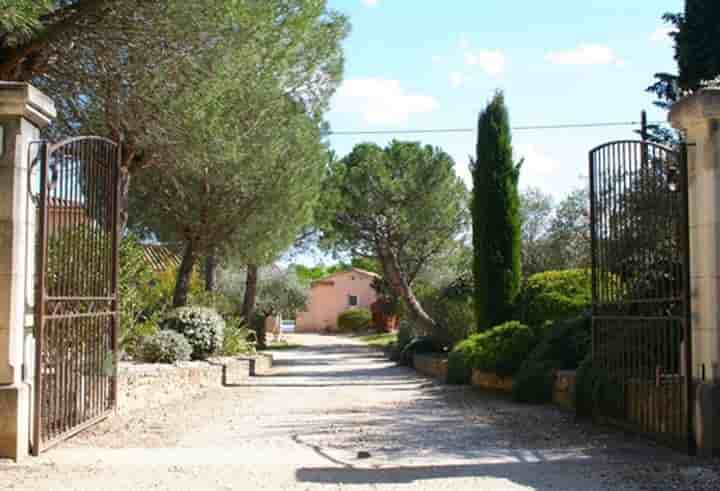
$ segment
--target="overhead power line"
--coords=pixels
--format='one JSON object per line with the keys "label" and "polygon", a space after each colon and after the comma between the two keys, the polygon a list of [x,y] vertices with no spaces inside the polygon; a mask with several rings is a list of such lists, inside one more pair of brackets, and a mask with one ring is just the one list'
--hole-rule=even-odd
{"label": "overhead power line", "polygon": [[[476,131],[476,128],[441,128],[437,129],[419,129],[397,130],[384,130],[330,131],[329,136],[370,135],[387,135],[410,134],[438,134],[461,133],[472,133]],[[631,121],[627,122],[608,122],[541,125],[516,126],[511,129],[517,131],[546,130],[615,127],[622,127],[637,126],[641,125],[641,121]],[[662,124],[666,121],[652,121],[647,124]]]}

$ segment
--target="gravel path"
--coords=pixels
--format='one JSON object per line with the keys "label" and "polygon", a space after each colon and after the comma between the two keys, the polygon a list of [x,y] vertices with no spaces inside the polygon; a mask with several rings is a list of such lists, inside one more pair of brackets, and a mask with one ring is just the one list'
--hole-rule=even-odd
{"label": "gravel path", "polygon": [[295,335],[289,341],[302,344],[304,348],[276,353],[276,368],[271,376],[255,378],[246,385],[214,390],[176,406],[110,419],[42,456],[19,466],[0,463],[0,489],[56,490],[241,489],[461,490],[601,490],[720,489],[714,462],[699,462],[620,433],[574,422],[572,417],[549,406],[522,406],[467,388],[442,386],[385,360],[376,352],[342,337]]}

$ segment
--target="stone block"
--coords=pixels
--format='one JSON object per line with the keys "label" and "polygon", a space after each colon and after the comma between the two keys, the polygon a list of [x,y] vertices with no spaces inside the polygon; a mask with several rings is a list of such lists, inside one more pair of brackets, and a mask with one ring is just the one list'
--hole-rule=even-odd
{"label": "stone block", "polygon": [[447,357],[443,355],[431,354],[414,354],[413,363],[415,370],[422,374],[438,379],[443,382],[447,381],[448,366]]}
{"label": "stone block", "polygon": [[574,411],[575,407],[576,370],[564,370],[556,372],[553,390],[553,403],[564,409]]}
{"label": "stone block", "polygon": [[30,441],[30,391],[27,385],[20,384],[16,386],[0,386],[0,458],[12,459],[17,462],[29,455]]}
{"label": "stone block", "polygon": [[472,374],[471,385],[483,389],[508,393],[512,392],[514,382],[512,377],[502,376],[492,373],[484,372],[473,368]]}

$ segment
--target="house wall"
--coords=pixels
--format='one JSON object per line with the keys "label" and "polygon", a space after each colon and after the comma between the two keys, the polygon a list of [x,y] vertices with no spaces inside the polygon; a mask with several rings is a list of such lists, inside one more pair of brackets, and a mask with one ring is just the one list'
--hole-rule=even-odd
{"label": "house wall", "polygon": [[321,281],[315,282],[311,288],[307,311],[298,314],[296,320],[296,332],[322,332],[326,330],[337,330],[337,317],[343,312],[351,308],[349,304],[349,295],[358,296],[358,307],[369,308],[371,304],[375,302],[377,298],[376,292],[371,286],[373,278],[364,274],[351,271],[345,273],[341,273]]}

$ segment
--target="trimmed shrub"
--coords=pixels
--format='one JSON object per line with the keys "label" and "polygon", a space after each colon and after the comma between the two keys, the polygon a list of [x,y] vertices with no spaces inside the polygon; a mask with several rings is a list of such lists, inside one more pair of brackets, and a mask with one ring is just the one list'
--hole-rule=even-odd
{"label": "trimmed shrub", "polygon": [[413,339],[401,350],[399,363],[406,366],[413,367],[413,358],[415,354],[426,353],[435,353],[440,351],[437,346],[432,336],[421,336]]}
{"label": "trimmed shrub", "polygon": [[174,363],[180,361],[189,361],[193,350],[189,342],[183,335],[178,332],[170,330],[161,330],[156,333],[143,339],[139,349],[140,358],[144,361],[152,363]]}
{"label": "trimmed shrub", "polygon": [[447,383],[453,385],[465,385],[470,383],[472,372],[472,368],[469,362],[468,353],[456,347],[448,356],[448,368]]}
{"label": "trimmed shrub", "polygon": [[576,369],[585,357],[589,354],[591,346],[591,318],[588,312],[576,318],[556,323],[544,331],[543,338],[520,368],[514,380],[513,397],[518,402],[536,403],[549,402],[552,398],[555,371]]}
{"label": "trimmed shrub", "polygon": [[338,317],[337,322],[339,330],[343,332],[359,332],[366,331],[370,328],[372,321],[372,315],[369,309],[363,308],[353,308],[341,313]]}
{"label": "trimmed shrub", "polygon": [[415,337],[415,331],[411,323],[405,319],[401,319],[396,340],[393,346],[393,350],[391,354],[391,360],[399,362],[403,350]]}
{"label": "trimmed shrub", "polygon": [[623,384],[612,380],[605,371],[595,366],[590,355],[588,355],[578,369],[576,381],[575,400],[576,414],[581,417],[593,417],[601,414],[606,416],[623,417]]}
{"label": "trimmed shrub", "polygon": [[510,376],[514,375],[533,350],[539,341],[537,331],[517,321],[511,321],[495,327],[485,332],[471,336],[465,343],[470,354],[469,359],[471,366],[482,371],[504,376]]}
{"label": "trimmed shrub", "polygon": [[581,269],[570,269],[572,270],[548,271],[530,276],[524,284],[520,297],[518,306],[521,320],[530,326],[540,325],[548,321],[562,320],[575,317],[588,309],[591,301],[591,283],[589,270]]}
{"label": "trimmed shrub", "polygon": [[120,347],[124,353],[134,359],[141,358],[140,351],[145,339],[158,333],[160,328],[157,322],[153,320],[148,320],[144,322],[137,322],[126,328],[122,331],[120,339]]}
{"label": "trimmed shrub", "polygon": [[207,359],[210,355],[219,351],[223,345],[223,335],[225,328],[225,322],[215,310],[201,307],[181,307],[170,312],[162,324],[163,329],[173,330],[185,336],[192,348],[192,358],[198,360]]}

